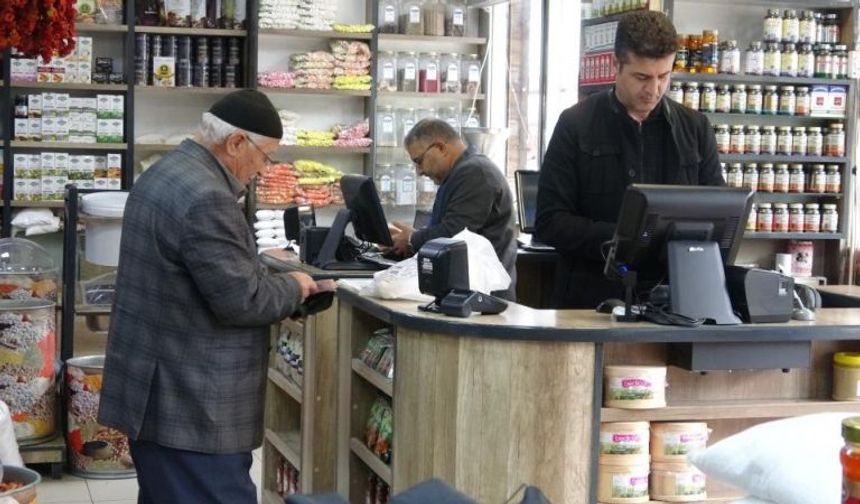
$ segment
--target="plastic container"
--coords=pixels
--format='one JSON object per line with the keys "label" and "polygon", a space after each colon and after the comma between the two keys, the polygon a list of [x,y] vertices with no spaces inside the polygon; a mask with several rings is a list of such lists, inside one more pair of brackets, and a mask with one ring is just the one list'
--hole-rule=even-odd
{"label": "plastic container", "polygon": [[95,355],[71,358],[66,363],[66,395],[68,415],[67,442],[69,448],[71,469],[73,473],[86,477],[101,479],[116,479],[133,477],[135,472],[129,449],[128,438],[117,430],[98,424],[96,420],[99,405],[105,356]]}
{"label": "plastic container", "polygon": [[649,502],[649,464],[609,464],[599,463],[598,468],[598,478],[597,501],[606,504],[637,504]]}
{"label": "plastic container", "polygon": [[127,192],[111,191],[88,194],[83,196],[81,209],[86,221],[86,238],[85,257],[88,262],[99,265],[108,266],[117,266],[122,226],[122,218],[128,194]]}
{"label": "plastic container", "polygon": [[616,366],[606,366],[604,370],[604,406],[609,407],[636,409],[648,409],[665,407],[666,367],[652,366],[630,366],[618,365]]}
{"label": "plastic container", "polygon": [[56,301],[57,297],[57,282],[58,272],[53,260],[45,249],[41,246],[28,240],[17,238],[2,238],[0,242],[0,299],[10,299],[19,300],[35,298]]}
{"label": "plastic container", "polygon": [[41,477],[39,473],[28,468],[8,465],[3,465],[3,483],[21,483],[20,487],[4,492],[0,492],[0,502],[11,504],[35,504],[38,502],[37,495],[37,489],[38,485],[41,481]]}
{"label": "plastic container", "polygon": [[599,458],[601,463],[614,464],[648,464],[650,457],[650,424],[646,422],[609,422],[600,424],[599,445]]}
{"label": "plastic container", "polygon": [[706,448],[708,436],[708,428],[705,422],[686,422],[684,423],[651,423],[651,454],[653,462],[663,462],[686,463],[688,453]]}
{"label": "plastic container", "polygon": [[839,455],[843,473],[842,484],[842,502],[848,504],[860,500],[860,417],[855,417],[844,418],[842,422],[841,432],[844,442]]}
{"label": "plastic container", "polygon": [[48,300],[28,299],[16,301],[12,300],[0,303],[0,381],[0,400],[5,401],[10,410],[16,438],[20,444],[30,444],[53,436],[56,431],[55,368],[56,343],[55,322],[55,303]]}
{"label": "plastic container", "polygon": [[832,399],[840,401],[860,401],[860,353],[848,352],[838,352],[833,354],[833,382]]}
{"label": "plastic container", "polygon": [[650,485],[650,499],[667,502],[684,502],[701,501],[707,499],[706,484],[706,478],[704,474],[693,466],[686,463],[660,463],[656,462],[651,466]]}

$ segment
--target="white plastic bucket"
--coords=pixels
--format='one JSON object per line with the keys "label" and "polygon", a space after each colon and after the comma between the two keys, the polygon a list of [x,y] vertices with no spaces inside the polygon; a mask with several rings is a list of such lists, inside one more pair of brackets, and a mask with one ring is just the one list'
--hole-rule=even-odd
{"label": "white plastic bucket", "polygon": [[123,213],[128,195],[128,192],[110,191],[88,194],[83,196],[81,209],[83,214],[86,214],[86,238],[85,257],[88,262],[99,265],[108,266],[117,266],[118,262]]}

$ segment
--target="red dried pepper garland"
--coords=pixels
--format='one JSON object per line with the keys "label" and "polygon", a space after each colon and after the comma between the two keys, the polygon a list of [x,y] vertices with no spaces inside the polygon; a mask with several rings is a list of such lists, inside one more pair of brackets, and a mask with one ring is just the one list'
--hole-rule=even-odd
{"label": "red dried pepper garland", "polygon": [[60,56],[66,56],[74,50],[75,24],[76,11],[74,5],[76,0],[5,0],[0,3],[0,50],[12,47],[30,58],[40,54],[46,62],[57,52]]}

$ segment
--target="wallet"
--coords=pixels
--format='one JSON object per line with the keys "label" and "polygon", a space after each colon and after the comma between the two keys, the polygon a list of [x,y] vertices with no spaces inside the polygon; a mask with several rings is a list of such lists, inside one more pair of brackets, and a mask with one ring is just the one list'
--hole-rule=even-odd
{"label": "wallet", "polygon": [[291,316],[290,318],[295,319],[304,318],[306,317],[328,309],[332,304],[335,293],[334,291],[322,291],[308,297],[296,310]]}

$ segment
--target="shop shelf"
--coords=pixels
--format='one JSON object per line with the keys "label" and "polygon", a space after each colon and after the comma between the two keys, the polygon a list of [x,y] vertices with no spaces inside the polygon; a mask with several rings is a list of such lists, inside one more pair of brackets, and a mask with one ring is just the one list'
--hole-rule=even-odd
{"label": "shop shelf", "polygon": [[704,112],[712,124],[755,124],[760,126],[764,125],[783,126],[826,126],[829,121],[836,121],[845,120],[844,115],[838,116],[823,115],[805,116],[798,116],[761,114],[721,113]]}
{"label": "shop shelf", "polygon": [[764,192],[758,191],[754,193],[754,198],[756,202],[794,203],[809,202],[815,202],[821,199],[842,199],[842,193],[811,193],[807,192],[801,193],[786,193]]}
{"label": "shop shelf", "polygon": [[143,93],[150,93],[164,95],[174,94],[183,96],[189,94],[203,94],[218,95],[227,94],[243,88],[208,87],[170,87],[142,86],[138,85],[134,87],[136,92]]}
{"label": "shop shelf", "polygon": [[180,27],[145,26],[134,26],[135,33],[147,33],[151,34],[201,36],[247,37],[247,30],[221,29],[192,28]]}
{"label": "shop shelf", "polygon": [[843,233],[787,233],[765,232],[753,232],[749,231],[744,233],[744,239],[783,239],[806,240],[843,240],[845,237]]}
{"label": "shop shelf", "polygon": [[288,379],[279,371],[270,367],[268,370],[268,377],[271,382],[300,404],[302,403],[302,390],[296,385]]}
{"label": "shop shelf", "polygon": [[275,29],[267,28],[259,30],[259,34],[265,36],[275,36],[301,38],[334,39],[357,40],[371,40],[374,34],[370,33],[348,33],[333,31],[299,30],[295,29]]}
{"label": "shop shelf", "polygon": [[12,82],[10,86],[14,89],[33,89],[56,90],[71,90],[94,91],[105,91],[124,92],[128,90],[127,84],[105,84],[63,83],[49,83],[27,82]]}
{"label": "shop shelf", "polygon": [[178,147],[178,144],[140,144],[136,143],[133,148],[138,151],[168,152]]}
{"label": "shop shelf", "polygon": [[374,454],[365,445],[362,441],[356,438],[349,439],[350,450],[374,473],[388,485],[392,485],[392,471],[391,467],[383,462]]}
{"label": "shop shelf", "polygon": [[380,92],[378,95],[379,99],[392,98],[426,99],[441,101],[448,100],[463,100],[467,101],[476,100],[485,100],[485,94],[479,94],[475,95],[469,94],[439,93],[404,92]]}
{"label": "shop shelf", "polygon": [[370,147],[315,147],[309,146],[283,145],[276,150],[276,154],[299,156],[311,156],[329,154],[368,154],[372,151]]}
{"label": "shop shelf", "polygon": [[439,36],[410,35],[396,34],[379,34],[379,42],[393,42],[400,41],[439,44],[441,43],[454,44],[483,45],[487,44],[487,37],[461,37]]}
{"label": "shop shelf", "polygon": [[76,150],[122,151],[127,150],[127,143],[79,143],[57,142],[47,142],[15,141],[13,140],[10,144],[10,148],[43,149]]}
{"label": "shop shelf", "polygon": [[353,357],[352,362],[352,368],[355,373],[390,398],[393,397],[393,380],[385,377],[378,372],[367,365],[359,359]]}
{"label": "shop shelf", "polygon": [[76,31],[81,34],[88,33],[124,33],[128,31],[128,25],[124,24],[120,25],[103,24],[89,23],[76,23]]}
{"label": "shop shelf", "polygon": [[759,75],[707,74],[673,73],[671,79],[675,81],[682,82],[694,81],[695,82],[708,82],[734,84],[734,83],[745,84],[780,85],[836,85],[847,86],[852,82],[847,79],[832,79],[816,78],[771,76]]}
{"label": "shop shelf", "polygon": [[81,304],[75,304],[75,313],[79,315],[109,315],[111,312],[111,305],[103,305]]}
{"label": "shop shelf", "polygon": [[333,96],[356,97],[371,97],[371,90],[348,90],[326,89],[285,88],[263,87],[259,87],[258,90],[265,93],[289,94],[308,95]]}
{"label": "shop shelf", "polygon": [[280,496],[275,492],[268,490],[264,489],[262,492],[263,502],[265,504],[284,504],[284,497]]}
{"label": "shop shelf", "polygon": [[694,420],[698,421],[755,418],[778,418],[828,412],[837,412],[860,413],[860,403],[845,402],[826,400],[774,400],[754,399],[756,400],[694,401],[675,404],[670,403],[666,408],[646,410],[636,410],[605,407],[601,409],[601,422],[660,421],[673,421]]}
{"label": "shop shelf", "polygon": [[301,471],[301,433],[298,431],[291,431],[279,433],[267,428],[265,431],[265,438],[292,466]]}
{"label": "shop shelf", "polygon": [[12,200],[10,203],[12,207],[44,208],[64,208],[64,201],[32,201]]}
{"label": "shop shelf", "polygon": [[740,162],[756,162],[760,163],[764,162],[777,163],[808,163],[831,164],[843,164],[849,162],[849,157],[817,156],[793,156],[789,155],[751,154],[743,154],[721,153],[719,155],[721,161],[730,160]]}
{"label": "shop shelf", "polygon": [[582,27],[597,25],[611,22],[618,21],[626,14],[633,11],[628,11],[621,13],[608,15],[586,19],[582,19]]}

